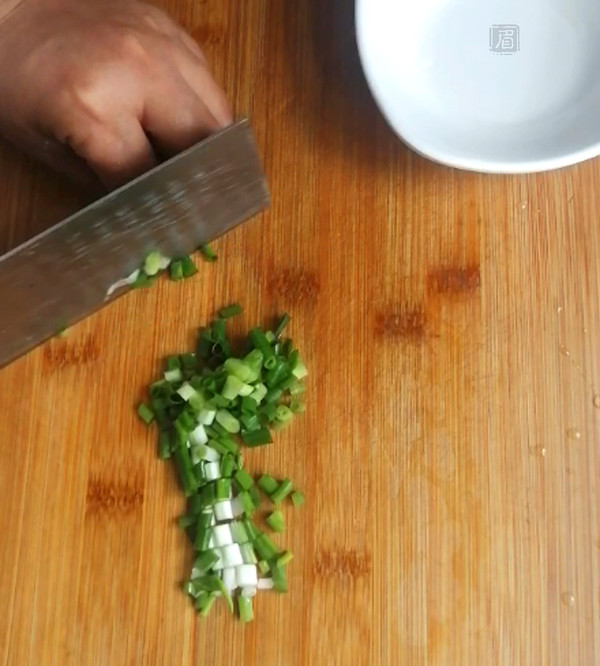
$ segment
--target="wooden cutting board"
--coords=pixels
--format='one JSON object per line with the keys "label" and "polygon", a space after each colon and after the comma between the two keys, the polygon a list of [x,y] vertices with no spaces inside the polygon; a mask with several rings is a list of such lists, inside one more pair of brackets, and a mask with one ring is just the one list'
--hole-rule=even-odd
{"label": "wooden cutting board", "polygon": [[[363,82],[354,45],[351,1],[172,0],[167,7],[201,42],[240,114],[250,114],[272,187],[273,209],[218,242],[219,262],[183,284],[164,283],[126,297],[0,372],[0,664],[7,666],[229,665],[590,666],[600,663],[600,224],[600,162],[538,176],[494,177],[455,172],[426,162],[397,142],[376,111]],[[288,310],[292,316],[291,331],[311,368],[307,413],[270,446],[247,455],[250,468],[289,474],[308,494],[305,508],[289,513],[284,543],[294,551],[288,596],[263,593],[256,602],[256,622],[244,627],[219,607],[208,620],[200,621],[178,587],[190,564],[191,552],[174,522],[184,505],[171,468],[156,459],[154,435],[137,420],[133,409],[164,355],[190,347],[196,331],[220,305],[242,302],[247,312],[234,326],[239,331]],[[6,147],[0,152],[1,248],[3,252],[83,204],[80,196]]]}

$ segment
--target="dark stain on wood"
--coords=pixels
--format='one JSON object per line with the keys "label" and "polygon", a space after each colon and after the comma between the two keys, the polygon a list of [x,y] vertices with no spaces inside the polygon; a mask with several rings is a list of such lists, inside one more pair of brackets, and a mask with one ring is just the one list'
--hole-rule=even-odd
{"label": "dark stain on wood", "polygon": [[136,512],[142,505],[144,498],[144,490],[142,482],[134,478],[125,482],[112,479],[106,479],[99,476],[89,476],[86,497],[86,514],[91,515],[105,514],[112,515],[126,515]]}
{"label": "dark stain on wood", "polygon": [[426,338],[427,332],[427,316],[422,306],[412,307],[404,305],[399,305],[377,313],[375,319],[375,331],[378,336],[385,337],[399,338],[414,343],[420,343]]}
{"label": "dark stain on wood", "polygon": [[312,271],[301,269],[282,269],[273,271],[267,283],[267,290],[271,297],[282,299],[283,301],[294,304],[307,304],[314,303],[317,299],[321,290],[318,274]]}
{"label": "dark stain on wood", "polygon": [[479,266],[475,265],[462,266],[464,267],[446,266],[438,267],[430,271],[428,275],[427,282],[430,291],[437,294],[446,295],[467,295],[475,293],[481,287],[481,278]]}
{"label": "dark stain on wood", "polygon": [[100,355],[100,350],[95,338],[93,335],[89,334],[79,341],[74,341],[54,339],[48,342],[43,349],[43,364],[45,372],[50,372],[67,368],[85,365],[89,363],[97,361]]}
{"label": "dark stain on wood", "polygon": [[353,549],[340,550],[336,549],[323,549],[318,552],[314,562],[314,571],[316,575],[324,577],[338,577],[355,579],[371,575],[372,567],[371,555],[366,552],[358,552]]}

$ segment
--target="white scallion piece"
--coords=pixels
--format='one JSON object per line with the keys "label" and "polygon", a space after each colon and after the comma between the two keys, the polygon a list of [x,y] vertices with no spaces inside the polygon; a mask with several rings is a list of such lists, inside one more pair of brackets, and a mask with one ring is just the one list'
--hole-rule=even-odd
{"label": "white scallion piece", "polygon": [[237,586],[242,588],[250,586],[256,586],[258,582],[257,567],[252,564],[241,564],[236,567],[236,576]]}
{"label": "white scallion piece", "polygon": [[121,288],[134,284],[138,278],[140,273],[140,269],[136,269],[132,274],[125,278],[118,281],[109,287],[106,294],[105,298],[107,299],[116,291]]}
{"label": "white scallion piece", "polygon": [[231,500],[231,504],[232,512],[234,517],[238,517],[244,514],[244,508],[241,502],[237,496]]}
{"label": "white scallion piece", "polygon": [[239,395],[243,397],[248,396],[249,396],[255,391],[254,386],[253,386],[249,384],[243,384],[241,388],[239,390]]}
{"label": "white scallion piece", "polygon": [[206,452],[206,448],[203,444],[189,443],[190,453],[192,465],[196,465],[202,461]]}
{"label": "white scallion piece", "polygon": [[216,450],[209,446],[206,446],[206,450],[204,456],[204,460],[208,462],[217,462],[221,459],[221,455]]}
{"label": "white scallion piece", "polygon": [[224,586],[231,592],[237,588],[237,582],[236,571],[234,567],[225,567],[222,571],[222,578]]}
{"label": "white scallion piece", "polygon": [[232,509],[232,504],[230,500],[225,500],[214,503],[214,514],[217,521],[231,521],[234,517]]}
{"label": "white scallion piece", "polygon": [[216,546],[221,547],[229,545],[233,543],[231,531],[229,525],[225,524],[220,525],[215,525],[212,529],[212,538],[214,541]]}
{"label": "white scallion piece", "polygon": [[208,482],[221,478],[220,466],[220,462],[209,462],[204,466],[206,479]]}
{"label": "white scallion piece", "polygon": [[190,433],[189,438],[193,443],[201,445],[205,445],[208,441],[208,437],[202,424],[198,424],[198,426]]}
{"label": "white scallion piece", "polygon": [[213,422],[216,416],[216,410],[208,410],[204,409],[200,411],[197,419],[200,424],[208,426],[212,425]]}
{"label": "white scallion piece", "polygon": [[266,590],[273,589],[274,587],[274,582],[272,578],[268,577],[266,578],[262,578],[258,579],[257,586],[258,590]]}
{"label": "white scallion piece", "polygon": [[[177,391],[181,398],[187,402],[192,397],[197,393],[195,389],[186,381]],[[206,442],[201,442],[204,443]]]}
{"label": "white scallion piece", "polygon": [[224,546],[222,549],[222,556],[221,556],[225,566],[232,567],[236,567],[243,564],[243,559],[241,553],[240,548],[238,544],[233,543],[230,545]]}
{"label": "white scallion piece", "polygon": [[183,376],[180,368],[173,368],[175,369],[164,371],[164,379],[169,382],[173,383],[181,381]]}
{"label": "white scallion piece", "polygon": [[255,586],[247,586],[242,589],[241,594],[242,596],[246,598],[250,598],[254,597],[257,593],[257,587]]}

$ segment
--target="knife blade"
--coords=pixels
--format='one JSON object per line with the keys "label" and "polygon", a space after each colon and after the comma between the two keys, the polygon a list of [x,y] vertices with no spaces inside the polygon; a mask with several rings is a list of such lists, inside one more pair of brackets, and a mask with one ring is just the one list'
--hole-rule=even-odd
{"label": "knife blade", "polygon": [[202,244],[211,241],[267,207],[270,202],[268,188],[248,122],[243,120],[199,143],[0,257],[0,368],[57,333],[61,327],[72,325],[124,293],[128,288],[121,288],[112,293],[113,286],[138,269],[147,255],[156,250],[168,258],[190,254]]}

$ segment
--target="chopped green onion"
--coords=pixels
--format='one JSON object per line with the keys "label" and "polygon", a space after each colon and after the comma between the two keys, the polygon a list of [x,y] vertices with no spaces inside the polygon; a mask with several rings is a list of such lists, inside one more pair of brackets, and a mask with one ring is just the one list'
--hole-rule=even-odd
{"label": "chopped green onion", "polygon": [[235,474],[234,478],[238,485],[244,490],[248,490],[254,485],[254,481],[251,475],[243,469],[239,469]]}
{"label": "chopped green onion", "polygon": [[180,357],[176,355],[172,355],[166,359],[166,369],[168,370],[181,369],[182,365],[182,362]]}
{"label": "chopped green onion", "polygon": [[260,536],[261,532],[256,526],[250,519],[246,517],[242,521],[242,522],[251,541],[255,541],[256,538]]}
{"label": "chopped green onion", "polygon": [[224,368],[229,374],[238,378],[241,382],[245,383],[256,380],[255,371],[246,363],[240,359],[228,358],[224,363]]}
{"label": "chopped green onion", "polygon": [[155,278],[148,276],[144,271],[140,271],[132,285],[133,289],[144,288],[148,288],[152,286],[155,282]]}
{"label": "chopped green onion", "polygon": [[244,596],[240,595],[238,598],[238,608],[241,621],[245,623],[252,621],[254,617],[253,611],[252,600]]}
{"label": "chopped green onion", "polygon": [[293,375],[298,379],[302,379],[309,375],[305,365],[299,357],[295,366],[292,371]]}
{"label": "chopped green onion", "polygon": [[181,365],[184,369],[189,370],[195,370],[197,367],[197,361],[195,353],[187,353],[180,356]]}
{"label": "chopped green onion", "polygon": [[175,448],[174,457],[179,473],[180,479],[185,495],[189,496],[197,490],[198,484],[193,472],[189,454],[186,448],[182,446]]}
{"label": "chopped green onion", "polygon": [[209,613],[217,597],[213,594],[208,594],[204,593],[196,599],[195,606],[199,613],[202,617],[206,617]]}
{"label": "chopped green onion", "polygon": [[266,522],[270,528],[274,531],[278,533],[284,532],[285,528],[284,516],[281,511],[277,510],[268,515],[266,519]]}
{"label": "chopped green onion", "polygon": [[305,403],[295,399],[290,401],[289,408],[292,413],[295,414],[303,413],[304,412],[306,408]]}
{"label": "chopped green onion", "polygon": [[216,416],[216,420],[227,432],[232,433],[238,433],[240,430],[240,423],[228,410],[222,409],[217,412]]}
{"label": "chopped green onion", "polygon": [[281,398],[282,394],[282,390],[278,388],[273,388],[267,391],[265,398],[266,402],[271,403],[275,403]]}
{"label": "chopped green onion", "polygon": [[282,481],[278,487],[271,495],[272,501],[276,504],[280,504],[286,496],[290,494],[293,490],[293,486],[290,480],[286,478]]}
{"label": "chopped green onion", "polygon": [[286,312],[282,317],[279,323],[274,332],[275,339],[280,339],[281,335],[289,323],[290,319],[289,315]]}
{"label": "chopped green onion", "polygon": [[250,517],[255,510],[255,505],[251,495],[248,491],[243,491],[237,496],[240,502],[244,512],[247,517]]}
{"label": "chopped green onion", "polygon": [[257,404],[260,404],[266,395],[268,391],[267,387],[263,383],[259,383],[249,397],[254,400],[255,400]]}
{"label": "chopped green onion", "polygon": [[273,581],[275,590],[282,593],[287,592],[288,588],[287,580],[284,567],[274,566],[271,569],[271,574]]}
{"label": "chopped green onion", "polygon": [[188,402],[192,398],[198,395],[195,389],[188,383],[184,383],[176,392],[182,397],[184,401]]}
{"label": "chopped green onion", "polygon": [[269,369],[266,378],[266,385],[270,388],[276,387],[282,380],[286,378],[289,372],[287,364],[283,359],[276,358],[276,362],[273,368]]}
{"label": "chopped green onion", "polygon": [[175,369],[165,371],[164,376],[165,380],[170,383],[175,383],[180,382],[183,378],[182,373],[180,368],[173,368]]}
{"label": "chopped green onion", "polygon": [[199,552],[203,552],[207,550],[209,546],[212,534],[212,530],[208,527],[198,528],[196,534],[194,542],[194,546],[195,550]]}
{"label": "chopped green onion", "polygon": [[290,408],[285,405],[279,405],[276,410],[276,418],[279,422],[284,423],[288,422],[292,419],[294,414]]}
{"label": "chopped green onion", "polygon": [[253,564],[257,565],[258,561],[253,545],[247,541],[240,543],[240,549],[243,559],[245,563]]}
{"label": "chopped green onion", "polygon": [[230,524],[231,534],[234,542],[240,544],[244,544],[249,540],[249,536],[245,527],[243,523],[239,521],[234,521]]}
{"label": "chopped green onion", "polygon": [[[211,526],[213,519],[213,511],[209,508],[207,511],[203,506],[201,511],[197,518],[197,528],[205,529]],[[196,499],[201,500],[200,495],[194,495],[190,500],[190,505],[192,500]]]}
{"label": "chopped green onion", "polygon": [[221,395],[228,400],[231,401],[240,395],[240,390],[247,385],[234,375],[228,375],[223,389]]}
{"label": "chopped green onion", "polygon": [[221,578],[217,575],[208,575],[195,579],[196,585],[205,591],[210,592],[220,592],[225,598],[229,607],[231,612],[233,612],[233,604],[230,593],[225,587]]}
{"label": "chopped green onion", "polygon": [[253,544],[257,554],[260,559],[269,560],[277,555],[277,549],[275,545],[269,537],[265,534],[261,534],[254,540]]}
{"label": "chopped green onion", "polygon": [[274,403],[265,404],[261,411],[261,412],[266,418],[269,423],[273,422],[276,417],[276,407]]}
{"label": "chopped green onion", "polygon": [[251,340],[255,348],[261,351],[264,357],[266,365],[268,360],[274,356],[274,352],[263,331],[258,327],[251,330],[250,335]]}
{"label": "chopped green onion", "polygon": [[[164,378],[151,384],[149,403],[139,407],[140,417],[149,424],[153,419],[159,427],[159,457],[174,457],[182,489],[188,498],[187,512],[177,520],[192,542],[196,554],[190,578],[185,588],[200,613],[207,614],[215,599],[222,595],[233,609],[230,590],[238,589],[238,598],[249,599],[260,589],[287,590],[284,567],[291,560],[291,553],[279,549],[267,535],[261,532],[251,518],[261,503],[260,488],[278,505],[289,495],[295,507],[304,503],[304,494],[294,490],[289,478],[279,482],[270,475],[262,475],[256,483],[243,466],[239,441],[249,447],[272,443],[271,429],[277,429],[305,408],[298,396],[304,389],[303,379],[306,370],[290,340],[280,338],[290,318],[285,314],[273,332],[255,328],[249,333],[252,347],[242,359],[233,354],[226,332],[226,319],[240,313],[242,308],[235,304],[220,310],[218,318],[200,332],[196,352],[172,356],[167,359]],[[286,530],[283,512],[277,507],[266,516],[266,525],[277,533]],[[170,264],[171,270],[180,271],[182,277],[195,268],[193,262],[185,268],[189,258],[179,258]],[[156,257],[151,257],[148,266],[150,274],[156,269]],[[257,578],[257,569],[268,578]]]}
{"label": "chopped green onion", "polygon": [[268,474],[263,474],[258,480],[257,484],[268,496],[272,495],[278,488],[279,484],[275,478]]}
{"label": "chopped green onion", "polygon": [[252,415],[256,415],[258,409],[258,405],[257,401],[253,398],[249,396],[243,396],[241,403],[241,410],[243,414]]}
{"label": "chopped green onion", "polygon": [[219,559],[219,555],[215,553],[215,551],[208,550],[201,553],[199,557],[194,561],[193,568],[197,570],[202,574],[207,573]]}
{"label": "chopped green onion", "polygon": [[221,319],[228,319],[238,315],[242,313],[244,309],[238,304],[236,303],[221,309],[218,314]]}
{"label": "chopped green onion", "polygon": [[142,421],[147,425],[148,425],[153,421],[155,417],[154,413],[149,406],[144,403],[140,403],[138,407],[137,412]]}
{"label": "chopped green onion", "polygon": [[170,265],[170,279],[173,281],[179,281],[184,278],[183,265],[180,260],[174,260]]}
{"label": "chopped green onion", "polygon": [[183,256],[180,260],[182,268],[182,273],[184,278],[188,278],[196,274],[199,271],[190,256]]}
{"label": "chopped green onion", "polygon": [[289,390],[291,396],[295,396],[300,395],[304,393],[306,389],[305,385],[301,382],[297,380],[296,384],[291,386]]}
{"label": "chopped green onion", "polygon": [[209,244],[204,244],[200,246],[199,251],[203,257],[205,261],[209,262],[213,262],[217,261],[217,256],[216,254]]}
{"label": "chopped green onion", "polygon": [[287,565],[293,558],[293,554],[289,551],[285,551],[277,558],[276,563],[276,567],[283,567]]}
{"label": "chopped green onion", "polygon": [[231,486],[231,478],[221,478],[216,481],[216,499],[229,499],[229,497]]}
{"label": "chopped green onion", "polygon": [[218,442],[225,448],[226,452],[233,454],[237,454],[239,451],[239,447],[237,443],[229,436],[220,436]]}
{"label": "chopped green onion", "polygon": [[186,514],[185,515],[178,517],[178,524],[181,529],[185,529],[191,526],[196,524],[196,517],[192,515]]}
{"label": "chopped green onion", "polygon": [[221,471],[222,477],[231,477],[236,467],[236,464],[232,455],[225,455],[221,460]]}
{"label": "chopped green onion", "polygon": [[170,458],[171,454],[171,437],[169,431],[161,431],[159,436],[159,440],[158,453],[159,457],[164,460]]}
{"label": "chopped green onion", "polygon": [[243,439],[245,433],[254,432],[261,429],[261,422],[258,414],[242,414],[240,418],[242,425],[242,431],[241,435]]}
{"label": "chopped green onion", "polygon": [[264,358],[263,353],[257,349],[253,349],[243,358],[243,363],[253,371],[253,376],[252,381],[255,381],[259,379],[263,364]]}
{"label": "chopped green onion", "polygon": [[170,262],[170,260],[157,251],[149,253],[144,261],[143,270],[147,276],[154,276],[158,274],[158,272],[167,268]]}
{"label": "chopped green onion", "polygon": [[253,503],[255,509],[259,509],[261,502],[261,497],[259,491],[257,487],[253,485],[249,488],[247,492],[249,493]]}
{"label": "chopped green onion", "polygon": [[303,505],[305,501],[305,497],[303,493],[299,491],[294,491],[291,496],[291,498],[292,502],[295,507],[299,507]]}

